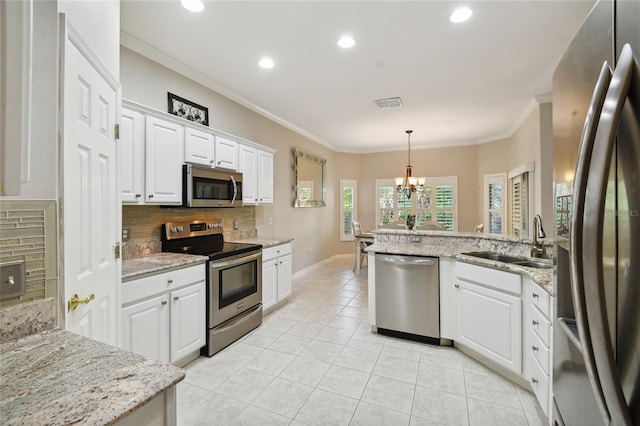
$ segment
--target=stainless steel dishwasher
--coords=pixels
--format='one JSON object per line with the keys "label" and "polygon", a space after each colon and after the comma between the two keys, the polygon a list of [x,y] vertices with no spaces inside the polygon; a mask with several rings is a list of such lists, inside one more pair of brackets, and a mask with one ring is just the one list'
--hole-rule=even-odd
{"label": "stainless steel dishwasher", "polygon": [[375,288],[376,310],[376,325],[379,333],[414,340],[439,344],[440,340],[438,258],[403,255],[395,255],[378,253],[375,257]]}

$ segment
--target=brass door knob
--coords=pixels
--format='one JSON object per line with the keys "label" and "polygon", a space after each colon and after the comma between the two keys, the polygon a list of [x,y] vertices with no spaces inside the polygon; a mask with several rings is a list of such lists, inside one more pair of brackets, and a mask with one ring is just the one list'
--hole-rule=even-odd
{"label": "brass door knob", "polygon": [[77,294],[73,294],[69,300],[68,303],[68,312],[74,311],[77,307],[79,305],[83,304],[87,304],[91,301],[95,299],[95,295],[91,294],[87,297],[83,299],[80,299]]}

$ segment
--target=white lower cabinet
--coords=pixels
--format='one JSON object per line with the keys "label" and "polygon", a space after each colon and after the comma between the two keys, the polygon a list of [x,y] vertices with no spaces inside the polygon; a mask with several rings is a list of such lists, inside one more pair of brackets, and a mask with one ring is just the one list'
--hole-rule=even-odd
{"label": "white lower cabinet", "polygon": [[474,265],[458,262],[456,266],[457,310],[457,341],[468,347],[501,366],[522,376],[522,279],[520,275]]}
{"label": "white lower cabinet", "polygon": [[263,265],[262,288],[262,295],[263,310],[268,314],[268,309],[273,307],[284,300],[291,294],[292,266],[291,243],[288,243],[268,248],[262,250]]}
{"label": "white lower cabinet", "polygon": [[549,416],[551,404],[552,368],[552,323],[550,319],[551,305],[551,298],[548,293],[528,278],[525,283],[526,287],[524,300],[525,306],[525,343],[524,347],[525,365],[525,376],[545,414]]}
{"label": "white lower cabinet", "polygon": [[122,348],[164,362],[177,362],[206,344],[206,318],[205,265],[201,264],[123,283],[122,334]]}

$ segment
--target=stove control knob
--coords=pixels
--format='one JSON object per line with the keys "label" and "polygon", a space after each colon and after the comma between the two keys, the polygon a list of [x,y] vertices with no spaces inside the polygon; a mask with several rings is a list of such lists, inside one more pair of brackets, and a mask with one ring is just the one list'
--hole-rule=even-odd
{"label": "stove control knob", "polygon": [[222,223],[218,223],[216,224],[217,228],[222,228]]}
{"label": "stove control knob", "polygon": [[172,233],[175,233],[177,230],[175,226],[173,227],[171,227],[170,230]]}
{"label": "stove control knob", "polygon": [[177,228],[179,232],[183,232],[183,226],[178,226]]}
{"label": "stove control knob", "polygon": [[213,223],[209,223],[208,226],[209,229],[213,229],[214,228],[214,224]]}

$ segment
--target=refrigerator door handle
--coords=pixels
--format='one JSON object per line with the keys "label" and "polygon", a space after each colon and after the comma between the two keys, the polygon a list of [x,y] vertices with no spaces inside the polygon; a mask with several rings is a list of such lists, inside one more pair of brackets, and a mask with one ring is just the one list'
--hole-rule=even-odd
{"label": "refrigerator door handle", "polygon": [[589,331],[593,346],[596,366],[610,417],[607,421],[615,425],[632,425],[630,414],[617,373],[614,349],[611,340],[611,330],[609,329],[604,287],[603,250],[603,238],[606,190],[611,160],[618,128],[629,89],[634,68],[634,59],[631,47],[626,43],[622,49],[606,96],[595,139],[591,165],[587,180],[592,189],[585,200],[584,221],[583,227],[584,249],[583,253],[585,293]]}
{"label": "refrigerator door handle", "polygon": [[605,418],[609,415],[595,364],[593,345],[591,340],[585,302],[583,264],[583,234],[584,206],[587,187],[587,179],[592,157],[595,138],[608,87],[611,80],[611,73],[608,62],[604,61],[598,77],[586,116],[581,138],[577,166],[574,174],[573,203],[571,214],[570,248],[572,255],[570,259],[570,278],[575,317],[580,344],[586,370],[600,411]]}

